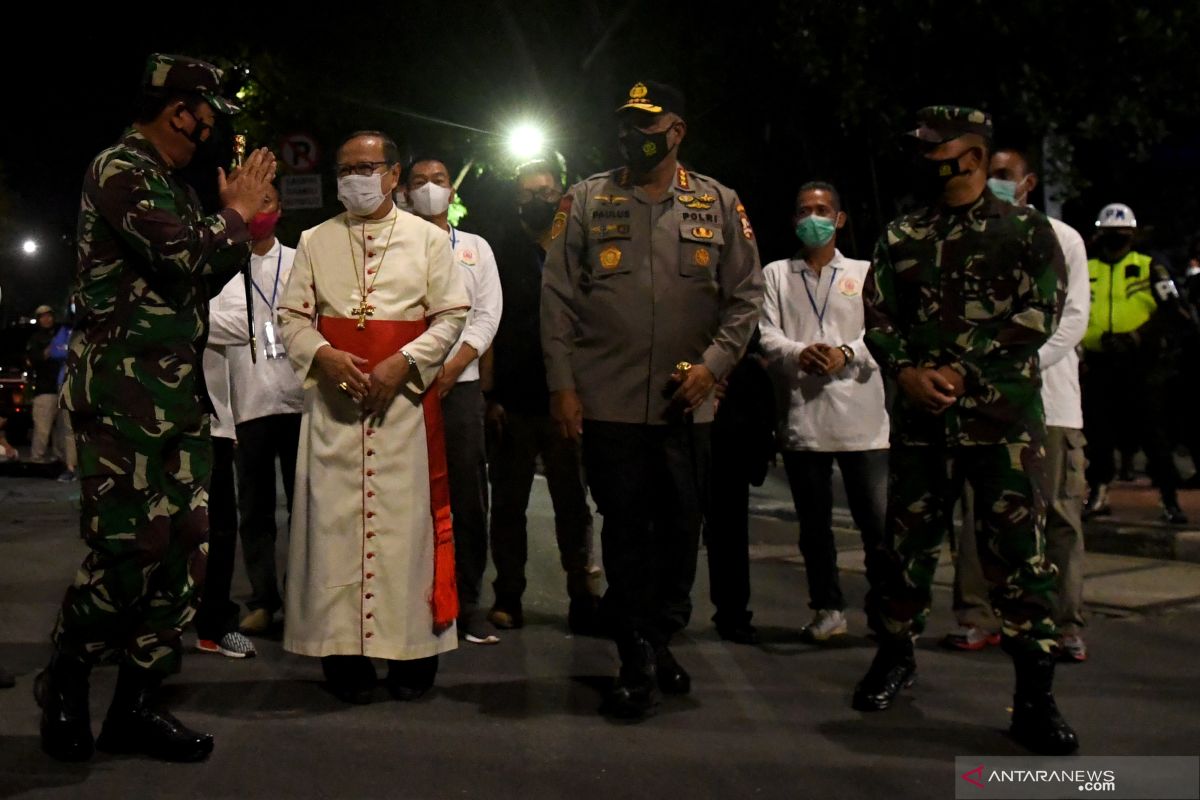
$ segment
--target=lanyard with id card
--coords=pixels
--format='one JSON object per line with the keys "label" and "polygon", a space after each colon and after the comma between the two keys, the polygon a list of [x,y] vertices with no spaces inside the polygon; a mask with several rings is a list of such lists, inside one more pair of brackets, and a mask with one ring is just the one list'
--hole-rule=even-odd
{"label": "lanyard with id card", "polygon": [[277,360],[286,358],[286,351],[274,323],[275,305],[278,294],[282,254],[282,246],[277,261],[276,272],[272,297],[268,299],[257,283],[252,280],[255,289],[259,295],[269,307],[271,313],[262,321],[262,339],[265,357],[269,360]]}

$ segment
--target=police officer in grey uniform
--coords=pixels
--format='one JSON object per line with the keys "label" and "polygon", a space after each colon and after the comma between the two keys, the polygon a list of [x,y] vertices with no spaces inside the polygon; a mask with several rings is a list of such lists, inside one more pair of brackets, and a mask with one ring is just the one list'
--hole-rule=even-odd
{"label": "police officer in grey uniform", "polygon": [[636,83],[617,112],[619,139],[626,166],[592,176],[570,188],[554,218],[543,276],[541,331],[553,416],[563,436],[581,438],[588,483],[603,519],[602,544],[609,589],[606,599],[622,664],[618,680],[605,702],[605,712],[624,718],[642,718],[658,705],[662,693],[686,694],[691,680],[667,648],[672,634],[687,626],[708,475],[714,383],[726,377],[742,355],[755,326],[761,304],[762,276],[753,230],[735,191],[677,164],[678,149],[687,132],[682,94],[671,87],[649,81]]}

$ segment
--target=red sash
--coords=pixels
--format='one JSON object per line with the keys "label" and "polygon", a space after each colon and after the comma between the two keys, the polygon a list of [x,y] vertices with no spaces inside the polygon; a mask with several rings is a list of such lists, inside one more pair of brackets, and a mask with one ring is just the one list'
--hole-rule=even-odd
{"label": "red sash", "polygon": [[[429,600],[433,614],[435,629],[439,632],[449,627],[458,615],[458,598],[455,579],[454,545],[443,416],[437,391],[426,391],[422,400],[428,452],[431,505],[435,545],[434,582]],[[317,329],[333,347],[363,358],[369,363],[362,370],[368,374],[381,362],[424,333],[428,326],[427,320],[405,321],[370,320],[363,329],[359,329],[357,320],[318,316]]]}

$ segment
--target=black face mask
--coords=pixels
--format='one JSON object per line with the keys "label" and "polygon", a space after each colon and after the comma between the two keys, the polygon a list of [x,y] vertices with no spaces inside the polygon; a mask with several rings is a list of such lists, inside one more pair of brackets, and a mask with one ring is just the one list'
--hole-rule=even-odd
{"label": "black face mask", "polygon": [[647,134],[635,128],[631,128],[619,137],[620,150],[626,165],[635,173],[644,174],[650,171],[664,159],[670,151],[667,142],[667,131]]}
{"label": "black face mask", "polygon": [[968,174],[969,170],[964,169],[961,165],[962,158],[971,151],[968,150],[954,158],[931,160],[918,155],[913,162],[913,177],[914,189],[922,199],[931,200],[940,196],[948,182],[955,177]]}
{"label": "black face mask", "polygon": [[[185,107],[183,110],[187,112],[195,121],[195,125],[190,132],[172,122],[171,125],[172,130],[183,135],[191,141],[198,149],[204,147],[212,140],[215,133],[215,128],[204,122],[193,112]],[[208,136],[204,136],[207,130]]]}
{"label": "black face mask", "polygon": [[1103,232],[1097,238],[1096,243],[1100,254],[1108,261],[1113,261],[1123,255],[1131,243],[1131,238],[1124,234],[1116,232]]}
{"label": "black face mask", "polygon": [[559,203],[550,202],[539,198],[534,198],[518,205],[518,213],[520,218],[530,231],[539,234],[550,228]]}

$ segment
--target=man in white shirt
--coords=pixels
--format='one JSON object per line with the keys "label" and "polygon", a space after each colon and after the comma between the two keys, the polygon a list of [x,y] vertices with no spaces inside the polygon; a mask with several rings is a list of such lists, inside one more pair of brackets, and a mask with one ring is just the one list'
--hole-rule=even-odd
{"label": "man in white shirt", "polygon": [[862,291],[871,263],[845,258],[836,248],[837,232],[847,221],[836,189],[828,183],[812,182],[800,187],[796,207],[796,233],[801,242],[800,258],[772,262],[764,268],[765,297],[760,328],[763,349],[769,359],[778,393],[780,440],[800,527],[799,545],[805,561],[813,619],[803,632],[810,641],[821,642],[846,633],[845,604],[838,580],[837,551],[832,530],[832,467],[835,459],[841,471],[851,512],[868,554],[883,542],[886,507],[889,429],[881,372],[865,346]]}
{"label": "man in white shirt", "polygon": [[414,162],[407,171],[406,196],[414,213],[448,232],[454,260],[460,269],[471,307],[463,330],[437,376],[437,387],[445,420],[446,445],[455,546],[457,587],[459,595],[458,635],[474,644],[494,644],[499,642],[486,619],[479,602],[488,553],[487,524],[488,497],[484,426],[484,401],[480,382],[479,357],[491,347],[502,313],[502,293],[496,261],[489,243],[480,236],[456,229],[449,223],[448,210],[455,193],[447,167],[439,159],[423,158]]}
{"label": "man in white shirt", "polygon": [[291,272],[295,250],[282,245],[274,235],[281,213],[277,189],[270,187],[267,207],[249,222],[252,241],[251,269],[254,323],[257,349],[256,359],[251,357],[245,283],[241,274],[228,282],[210,311],[210,344],[224,347],[228,356],[231,389],[230,394],[239,448],[238,489],[243,557],[252,592],[240,630],[250,634],[265,634],[282,605],[276,558],[276,464],[278,460],[289,512],[291,512],[304,391],[287,358],[276,320],[278,305]]}
{"label": "man in white shirt", "polygon": [[[1090,309],[1090,289],[1086,247],[1080,234],[1060,220],[1049,218],[1065,258],[1068,274],[1067,294],[1059,325],[1039,351],[1042,384],[1041,393],[1046,419],[1046,466],[1042,488],[1046,506],[1046,553],[1060,574],[1054,619],[1060,632],[1062,660],[1081,662],[1087,659],[1087,648],[1079,631],[1083,626],[1082,601],[1084,575],[1083,506],[1087,492],[1079,367],[1077,348],[1086,331]],[[956,649],[979,649],[987,634],[971,622],[984,616],[993,617],[985,580],[972,533],[973,526],[964,522],[957,551],[955,589],[960,628],[946,639]],[[1026,155],[1014,149],[1000,149],[991,156],[988,187],[1001,199],[1024,206],[1037,183],[1037,176],[1030,168]]]}

